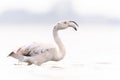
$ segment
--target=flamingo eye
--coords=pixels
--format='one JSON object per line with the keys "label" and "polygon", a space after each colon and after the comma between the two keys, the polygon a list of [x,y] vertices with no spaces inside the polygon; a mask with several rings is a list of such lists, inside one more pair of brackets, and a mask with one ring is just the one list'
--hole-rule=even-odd
{"label": "flamingo eye", "polygon": [[67,24],[66,20],[64,23],[65,24]]}

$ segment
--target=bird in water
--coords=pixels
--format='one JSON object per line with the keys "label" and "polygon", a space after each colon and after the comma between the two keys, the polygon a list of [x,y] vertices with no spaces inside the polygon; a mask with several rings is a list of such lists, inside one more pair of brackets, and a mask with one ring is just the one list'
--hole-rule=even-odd
{"label": "bird in water", "polygon": [[18,61],[25,62],[29,65],[34,64],[39,66],[40,65],[43,63],[47,62],[48,61],[59,61],[63,59],[65,55],[65,48],[60,38],[59,37],[58,32],[59,30],[63,30],[69,27],[71,27],[75,29],[77,31],[78,24],[74,21],[63,21],[59,22],[54,26],[53,31],[53,36],[55,43],[56,47],[46,44],[42,44],[34,43],[27,45],[24,46],[19,48],[18,50],[14,51],[13,51],[7,56],[10,56],[14,58],[18,59]]}

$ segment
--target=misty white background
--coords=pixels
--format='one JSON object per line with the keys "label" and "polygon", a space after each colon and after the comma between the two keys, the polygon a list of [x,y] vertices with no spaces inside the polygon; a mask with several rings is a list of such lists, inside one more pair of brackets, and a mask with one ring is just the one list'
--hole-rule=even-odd
{"label": "misty white background", "polygon": [[[31,66],[19,65],[17,66],[13,64],[17,63],[17,60],[9,57],[9,59],[7,56],[10,52],[18,48],[23,45],[33,42],[55,43],[52,37],[52,31],[53,27],[57,22],[53,24],[25,24],[27,25],[21,24],[0,24],[0,37],[1,35],[0,44],[0,60],[1,58],[0,65],[0,69],[1,79],[7,79],[5,80],[13,79],[13,80],[17,79],[21,80],[22,79],[27,79],[31,80],[35,79],[54,80],[86,80],[119,80],[120,68],[120,25],[116,24],[112,25],[108,24],[95,24],[97,23],[92,24],[86,23],[82,24],[79,20],[75,22],[77,22],[79,26],[78,31],[76,32],[72,29],[70,28],[66,30],[62,31],[59,32],[61,38],[66,48],[67,53],[66,54],[65,58],[61,61],[57,62],[50,62],[46,63],[41,66],[37,66],[33,65]],[[120,1],[118,0],[46,0],[42,1],[38,0],[0,0],[0,15],[4,14],[4,12],[12,10],[17,10],[22,9],[35,14],[41,14],[41,13],[45,14],[52,10],[55,4],[63,3],[71,1],[72,5],[72,9],[75,11],[74,12],[80,15],[95,15],[104,16],[108,18],[115,18],[119,19],[120,17],[120,9],[119,11],[120,4],[119,6]],[[64,8],[59,5],[64,12]],[[53,16],[55,15],[50,15]]]}
{"label": "misty white background", "polygon": [[[8,10],[19,9],[24,9],[34,13],[45,13],[49,11],[51,10],[49,9],[53,8],[51,7],[57,3],[62,2],[63,2],[64,5],[64,2],[68,1],[72,2],[72,6],[76,12],[80,13],[81,14],[93,14],[97,15],[96,14],[109,16],[116,17],[120,17],[120,9],[119,11],[120,4],[119,6],[120,1],[118,0],[74,0],[76,1],[72,0],[63,0],[65,1],[61,0],[46,0],[42,1],[36,0],[32,1],[34,0],[0,0],[0,11],[1,15],[4,11]],[[62,7],[61,4],[60,7]]]}

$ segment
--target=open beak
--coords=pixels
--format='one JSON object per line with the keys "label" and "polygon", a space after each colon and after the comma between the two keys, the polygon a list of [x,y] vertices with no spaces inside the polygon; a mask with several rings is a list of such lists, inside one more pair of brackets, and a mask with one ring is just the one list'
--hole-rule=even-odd
{"label": "open beak", "polygon": [[69,20],[70,24],[69,26],[72,27],[77,31],[76,25],[78,27],[79,27],[77,23],[74,21],[70,21]]}

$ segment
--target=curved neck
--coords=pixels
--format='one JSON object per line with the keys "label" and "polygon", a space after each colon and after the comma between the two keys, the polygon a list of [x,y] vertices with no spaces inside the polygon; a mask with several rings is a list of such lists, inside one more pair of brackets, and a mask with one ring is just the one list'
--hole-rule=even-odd
{"label": "curved neck", "polygon": [[58,47],[58,53],[56,53],[57,55],[55,56],[61,59],[64,57],[65,53],[65,49],[63,44],[59,37],[58,32],[58,30],[57,29],[53,29],[53,36],[56,43]]}

